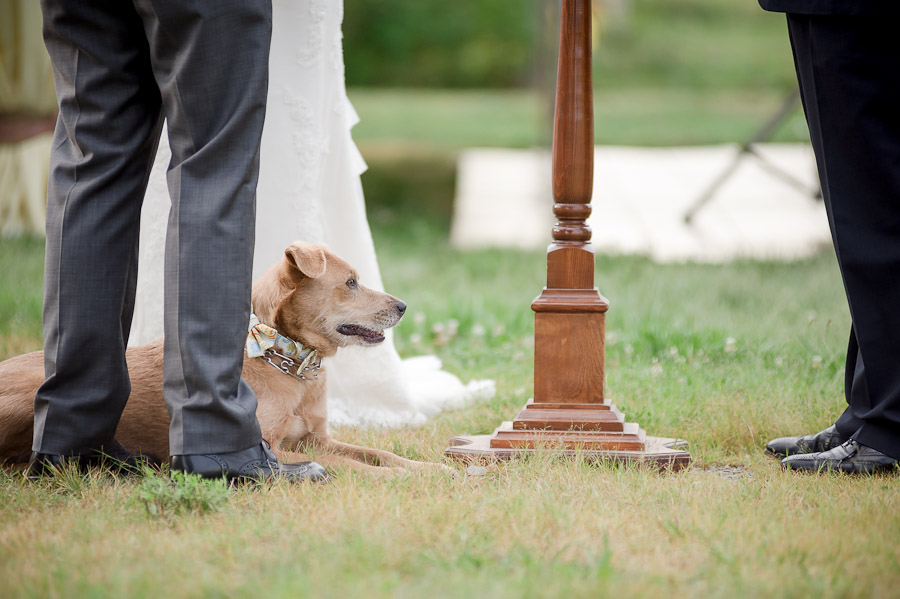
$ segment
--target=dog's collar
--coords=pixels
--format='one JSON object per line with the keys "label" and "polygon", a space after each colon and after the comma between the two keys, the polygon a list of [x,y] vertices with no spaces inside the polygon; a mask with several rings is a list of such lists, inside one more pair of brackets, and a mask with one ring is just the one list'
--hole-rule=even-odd
{"label": "dog's collar", "polygon": [[281,334],[275,329],[261,323],[256,315],[251,310],[248,332],[245,349],[247,356],[251,358],[262,358],[271,365],[282,372],[300,380],[306,380],[311,376],[317,378],[322,365],[316,349],[304,345]]}

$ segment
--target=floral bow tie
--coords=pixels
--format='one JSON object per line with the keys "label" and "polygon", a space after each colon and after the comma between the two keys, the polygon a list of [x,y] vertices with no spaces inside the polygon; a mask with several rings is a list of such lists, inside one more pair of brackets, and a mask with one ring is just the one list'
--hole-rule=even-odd
{"label": "floral bow tie", "polygon": [[317,360],[318,354],[316,349],[308,347],[281,334],[275,329],[260,322],[257,316],[253,313],[251,308],[250,320],[245,348],[247,356],[251,358],[262,358],[274,367],[282,372],[300,380],[307,380],[308,376],[318,379],[318,372],[322,367],[321,359]]}
{"label": "floral bow tie", "polygon": [[248,333],[246,343],[246,352],[248,357],[254,358],[264,356],[266,351],[274,348],[281,354],[288,357],[300,357],[303,348],[301,344],[279,333],[276,329],[261,323],[256,315],[251,312]]}

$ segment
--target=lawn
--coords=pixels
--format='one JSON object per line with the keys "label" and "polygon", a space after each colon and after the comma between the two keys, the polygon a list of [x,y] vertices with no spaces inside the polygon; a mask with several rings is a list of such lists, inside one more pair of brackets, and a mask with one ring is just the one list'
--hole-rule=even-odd
{"label": "lawn", "polygon": [[[368,157],[414,153],[449,154],[466,147],[530,147],[548,145],[552,129],[549,104],[533,90],[437,90],[353,88],[348,93],[362,120],[354,129],[354,137]],[[603,145],[671,146],[727,143],[749,139],[781,105],[787,92],[779,89],[738,89],[724,88],[709,90],[693,88],[636,86],[594,91],[595,141]],[[809,139],[802,112],[797,108],[771,139],[781,142],[803,142]]]}
{"label": "lawn", "polygon": [[[821,430],[842,410],[843,361],[850,320],[834,256],[828,251],[793,263],[741,262],[725,265],[657,265],[642,257],[597,256],[596,282],[612,303],[607,319],[607,393],[626,416],[654,435],[688,439],[695,466],[678,474],[543,456],[491,466],[485,476],[410,475],[382,481],[338,473],[329,485],[291,487],[278,483],[224,491],[213,484],[168,486],[160,474],[137,480],[69,474],[34,485],[12,470],[0,470],[0,597],[156,598],[453,597],[529,598],[534,597],[897,597],[900,586],[900,499],[897,476],[806,475],[784,471],[761,451],[767,438]],[[498,391],[491,401],[439,415],[419,429],[338,429],[336,437],[420,459],[439,460],[450,436],[490,432],[522,406],[532,390],[533,316],[529,306],[545,281],[543,252],[456,251],[447,244],[457,150],[471,146],[531,147],[549,138],[546,98],[529,91],[423,91],[352,88],[349,94],[363,120],[353,131],[371,168],[362,181],[386,287],[410,306],[395,338],[402,356],[433,353],[463,379],[492,378]],[[596,140],[604,144],[667,145],[733,142],[750,137],[792,85],[784,21],[747,4],[715,0],[641,0],[632,2],[631,29],[606,28],[595,71]],[[0,240],[0,359],[40,348],[42,240]],[[780,141],[802,141],[807,137],[798,114],[777,133]],[[457,335],[436,334],[453,320]],[[144,501],[164,506],[153,516]]]}
{"label": "lawn", "polygon": [[[797,263],[740,262],[729,265],[657,265],[638,257],[598,256],[597,284],[609,299],[608,392],[625,414],[653,434],[687,438],[696,461],[694,468],[677,474],[553,459],[547,456],[495,466],[484,477],[408,476],[384,481],[339,474],[329,486],[292,488],[279,484],[233,490],[220,504],[151,518],[140,499],[143,482],[93,475],[29,484],[13,471],[0,475],[0,596],[7,597],[446,597],[643,596],[766,597],[896,597],[900,517],[897,476],[812,476],[786,472],[760,451],[766,439],[780,434],[821,429],[841,410],[842,362],[849,320],[833,255],[828,252]],[[439,461],[449,436],[489,432],[522,405],[531,392],[532,314],[528,306],[543,284],[543,254],[505,251],[456,252],[446,242],[446,221],[437,209],[408,216],[402,192],[392,204],[369,207],[387,289],[409,302],[409,315],[398,328],[397,343],[403,355],[434,353],[461,378],[495,378],[497,397],[469,409],[441,414],[421,428],[398,430],[337,430],[339,438],[393,450],[410,457]],[[2,357],[38,347],[42,243],[25,239],[0,241],[0,267],[7,275],[0,289]],[[447,340],[432,331],[454,319],[459,335]],[[717,467],[737,466],[738,477],[727,479]]]}

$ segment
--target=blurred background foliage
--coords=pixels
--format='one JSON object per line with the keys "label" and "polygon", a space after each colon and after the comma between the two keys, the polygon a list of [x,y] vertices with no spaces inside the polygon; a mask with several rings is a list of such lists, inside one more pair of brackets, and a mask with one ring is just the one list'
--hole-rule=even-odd
{"label": "blurred background foliage", "polygon": [[[370,87],[519,88],[541,83],[540,69],[552,70],[555,64],[559,0],[468,0],[448,6],[443,0],[345,0],[344,35],[347,85]],[[787,88],[795,84],[783,18],[765,14],[754,0],[597,0],[593,2],[595,50],[595,82],[601,89],[625,86],[672,86],[704,89],[735,88]]]}
{"label": "blurred background foliage", "polygon": [[[362,178],[377,239],[382,226],[425,219],[433,231],[448,231],[454,191],[456,153],[467,147],[547,148],[551,137],[560,0],[468,0],[452,4],[436,0],[344,0],[344,52],[348,93],[362,119],[352,133],[371,169]],[[796,85],[784,16],[763,11],[754,0],[592,0],[595,140],[602,145],[670,146],[731,143],[747,140],[773,114]],[[806,141],[808,134],[800,109],[776,133],[772,141]]]}
{"label": "blurred background foliage", "polygon": [[363,86],[422,87],[511,87],[527,85],[532,67],[534,32],[533,14],[528,3],[520,0],[467,0],[450,4],[436,0],[345,0],[344,27],[347,84]]}
{"label": "blurred background foliage", "polygon": [[[344,55],[348,93],[361,118],[352,133],[369,166],[363,180],[371,224],[379,245],[406,234],[445,244],[454,196],[457,152],[468,147],[548,148],[551,133],[560,0],[466,0],[456,3],[434,0],[344,0]],[[755,0],[593,0],[595,140],[604,145],[668,146],[732,143],[748,139],[780,105],[796,84],[784,17],[761,10]],[[806,141],[808,134],[800,109],[775,135],[774,141]]]}

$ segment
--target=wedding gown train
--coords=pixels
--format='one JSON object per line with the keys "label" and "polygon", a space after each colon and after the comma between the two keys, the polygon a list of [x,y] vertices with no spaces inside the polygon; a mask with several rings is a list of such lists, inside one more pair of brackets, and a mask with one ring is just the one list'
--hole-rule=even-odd
{"label": "wedding gown train", "polygon": [[[325,244],[359,270],[361,282],[372,288],[383,289],[359,176],[367,168],[349,133],[359,119],[346,95],[342,48],[342,2],[331,0],[276,0],[273,4],[273,28],[267,114],[262,138],[254,264],[254,279],[283,256],[284,248],[295,239]],[[490,397],[494,392],[494,381],[475,381],[465,384],[443,369],[437,357],[425,356],[400,360],[390,330],[384,343],[374,348],[345,348],[327,362],[330,424],[398,426],[420,424],[441,409],[461,407],[474,400]],[[137,301],[130,342],[136,346],[162,336],[163,308],[163,263],[165,231],[170,203],[164,175],[171,155],[164,133],[154,165],[142,213]]]}

